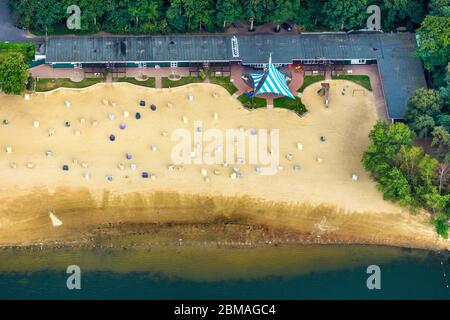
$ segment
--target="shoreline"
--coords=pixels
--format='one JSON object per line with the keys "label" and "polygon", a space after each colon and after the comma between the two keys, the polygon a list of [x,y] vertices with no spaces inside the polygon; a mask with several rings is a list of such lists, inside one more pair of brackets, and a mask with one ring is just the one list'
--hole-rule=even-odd
{"label": "shoreline", "polygon": [[227,249],[233,250],[246,249],[274,248],[278,247],[283,248],[291,247],[300,248],[306,246],[364,246],[383,247],[414,250],[418,250],[437,253],[450,252],[450,247],[440,247],[426,246],[411,244],[392,243],[387,240],[381,243],[369,242],[356,242],[349,240],[348,241],[336,239],[328,240],[323,238],[319,240],[301,240],[294,242],[280,240],[266,241],[260,241],[259,243],[249,242],[248,243],[228,241],[196,241],[194,240],[184,241],[182,245],[174,243],[170,245],[151,244],[140,244],[136,243],[128,245],[120,246],[109,245],[99,246],[93,243],[81,241],[69,242],[64,241],[60,242],[11,244],[0,244],[0,250],[34,250],[71,249],[94,250],[123,250],[146,249],[150,250],[155,249],[174,248],[178,247]]}
{"label": "shoreline", "polygon": [[[184,194],[173,192],[153,192],[146,194],[111,194],[93,195],[92,191],[61,189],[52,194],[36,192],[32,196],[28,194],[9,202],[11,204],[22,202],[25,197],[30,204],[39,199],[46,204],[51,199],[59,198],[59,204],[52,208],[56,216],[63,221],[63,225],[58,227],[52,226],[48,211],[41,206],[36,207],[20,218],[11,232],[3,232],[6,228],[0,228],[0,248],[56,248],[121,249],[186,246],[191,247],[216,248],[248,248],[317,245],[372,245],[437,251],[450,249],[449,243],[428,232],[425,228],[417,228],[428,219],[426,214],[421,213],[411,216],[407,214],[371,213],[352,212],[341,210],[334,206],[268,201],[246,196],[236,197]],[[410,228],[414,229],[414,233],[410,233]]]}

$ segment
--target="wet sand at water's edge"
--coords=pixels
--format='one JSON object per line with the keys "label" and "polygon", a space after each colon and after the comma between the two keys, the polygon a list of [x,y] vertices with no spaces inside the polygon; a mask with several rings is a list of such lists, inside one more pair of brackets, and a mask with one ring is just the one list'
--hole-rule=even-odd
{"label": "wet sand at water's edge", "polygon": [[[18,197],[11,201],[3,201],[3,210],[7,209],[8,214],[18,221],[10,228],[4,224],[0,233],[0,243],[4,245],[50,245],[67,244],[77,246],[89,246],[108,248],[112,246],[127,247],[139,246],[141,242],[158,246],[190,245],[194,246],[253,247],[269,245],[318,244],[376,244],[429,249],[446,249],[446,242],[437,240],[429,227],[425,216],[411,216],[400,213],[352,212],[341,210],[334,206],[303,204],[290,204],[281,202],[265,201],[247,197],[236,197],[185,195],[167,192],[116,194],[104,192],[95,196],[88,190],[59,189],[51,194],[43,190],[36,189],[33,193]],[[53,227],[49,220],[48,207],[52,209],[64,223],[61,227]],[[115,239],[126,237],[124,244],[117,244]]]}

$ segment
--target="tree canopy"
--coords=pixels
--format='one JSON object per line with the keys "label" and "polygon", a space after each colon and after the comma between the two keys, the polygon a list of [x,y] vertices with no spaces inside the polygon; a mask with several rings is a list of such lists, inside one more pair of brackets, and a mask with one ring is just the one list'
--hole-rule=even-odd
{"label": "tree canopy", "polygon": [[402,146],[411,146],[415,134],[405,125],[401,123],[391,126],[384,122],[380,121],[379,120],[370,133],[369,136],[372,142],[363,156],[363,163],[366,169],[372,173],[375,177],[379,177],[385,170],[394,165],[395,158]]}
{"label": "tree canopy", "polygon": [[417,51],[417,55],[424,63],[425,68],[435,73],[434,79],[437,86],[442,85],[447,70],[447,66],[450,61],[450,18],[445,16],[427,16],[423,21],[420,28],[417,31],[419,39],[419,45]]}
{"label": "tree canopy", "polygon": [[[362,161],[364,166],[378,182],[377,186],[387,200],[396,201],[401,205],[413,209],[423,207],[433,212],[433,221],[439,234],[445,237],[448,235],[448,225],[447,221],[450,217],[450,194],[442,189],[448,175],[445,171],[448,167],[443,167],[438,160],[425,153],[422,148],[412,145],[414,134],[404,123],[396,123],[391,125],[379,120],[375,125],[369,135],[371,143],[363,156]],[[448,139],[444,132],[443,138],[436,135],[437,143],[441,143],[443,139]]]}
{"label": "tree canopy", "polygon": [[431,145],[437,148],[435,156],[441,159],[445,158],[448,151],[448,146],[445,142],[450,130],[450,116],[447,103],[448,99],[442,91],[421,88],[417,90],[413,96],[409,99],[407,109],[405,115],[405,120],[409,127],[421,138],[427,138],[432,136],[432,141]]}
{"label": "tree canopy", "polygon": [[292,20],[310,31],[326,28],[334,30],[346,30],[364,28],[368,16],[366,9],[369,4],[375,4],[381,7],[383,29],[389,32],[402,25],[412,31],[419,26],[425,15],[429,12],[434,16],[448,16],[449,9],[448,0],[431,0],[427,7],[427,1],[417,0],[95,0],[9,0],[22,24],[36,32],[63,33],[71,32],[64,27],[67,17],[66,8],[70,5],[78,5],[81,10],[81,32],[97,32],[101,30],[117,33],[156,33],[177,32],[220,31],[234,22],[241,20],[251,21],[255,24],[275,23],[279,26],[283,21]]}
{"label": "tree canopy", "polygon": [[405,121],[409,126],[419,137],[424,138],[428,137],[436,124],[440,122],[439,118],[444,104],[442,98],[437,90],[420,88],[414,94],[408,101],[407,109],[405,115]]}
{"label": "tree canopy", "polygon": [[413,30],[420,24],[424,17],[425,13],[425,5],[424,1],[418,0],[384,0],[381,7],[383,16],[382,23],[383,27],[385,31],[393,30],[398,27],[405,27],[409,30]]}
{"label": "tree canopy", "polygon": [[429,4],[430,13],[429,14],[433,16],[443,16],[450,17],[450,0],[431,0]]}
{"label": "tree canopy", "polygon": [[25,89],[25,85],[28,79],[28,68],[24,61],[23,55],[19,53],[12,53],[6,56],[6,57],[0,65],[0,84],[2,91],[8,94],[21,94]]}
{"label": "tree canopy", "polygon": [[337,30],[348,30],[356,27],[360,27],[364,26],[365,20],[367,17],[366,9],[368,5],[368,0],[329,0],[325,5],[323,10],[324,18],[324,23],[332,29]]}

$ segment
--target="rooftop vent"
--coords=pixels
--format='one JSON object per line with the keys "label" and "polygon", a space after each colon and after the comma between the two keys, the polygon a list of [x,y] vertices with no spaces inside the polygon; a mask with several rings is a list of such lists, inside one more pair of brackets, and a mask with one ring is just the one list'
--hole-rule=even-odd
{"label": "rooftop vent", "polygon": [[234,58],[238,58],[239,56],[239,48],[238,41],[236,37],[237,36],[233,36],[231,40],[232,52],[233,59]]}
{"label": "rooftop vent", "polygon": [[121,42],[120,40],[120,54],[122,55],[126,55],[127,48],[126,47],[126,42],[122,40]]}
{"label": "rooftop vent", "polygon": [[172,40],[169,43],[168,47],[169,51],[173,53],[174,52],[176,52],[176,42]]}

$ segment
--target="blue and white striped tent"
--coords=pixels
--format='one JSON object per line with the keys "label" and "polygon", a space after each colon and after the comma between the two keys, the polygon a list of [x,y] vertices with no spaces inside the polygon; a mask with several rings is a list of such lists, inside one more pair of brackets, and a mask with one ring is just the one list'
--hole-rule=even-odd
{"label": "blue and white striped tent", "polygon": [[291,92],[286,82],[284,74],[277,70],[275,66],[269,62],[269,67],[265,73],[261,74],[251,74],[250,76],[252,77],[254,85],[254,94],[260,94],[269,93],[280,94],[295,99],[294,95]]}

